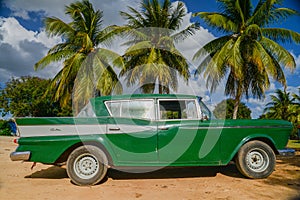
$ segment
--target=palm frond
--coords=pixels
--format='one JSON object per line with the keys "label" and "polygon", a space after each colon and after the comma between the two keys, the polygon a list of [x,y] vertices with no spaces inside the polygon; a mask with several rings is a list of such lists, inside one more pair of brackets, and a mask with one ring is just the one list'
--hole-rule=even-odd
{"label": "palm frond", "polygon": [[244,61],[241,54],[240,46],[243,39],[243,37],[241,36],[239,37],[238,37],[236,41],[234,41],[233,45],[228,47],[229,54],[228,52],[227,64],[231,66],[231,71],[233,72],[235,79],[242,80],[243,80],[243,73],[242,68],[243,70]]}
{"label": "palm frond", "polygon": [[186,10],[184,9],[184,5],[183,3],[179,1],[177,4],[177,6],[171,14],[168,25],[166,28],[173,30],[177,30],[180,26],[182,22],[182,18],[185,16]]}
{"label": "palm frond", "polygon": [[230,19],[233,21],[237,21],[240,20],[240,14],[237,9],[236,6],[237,1],[235,0],[217,0],[219,4],[218,4],[219,9],[223,15],[225,15]]}
{"label": "palm frond", "polygon": [[115,53],[115,52],[108,49],[105,49],[101,48],[97,50],[97,54],[100,54],[97,56],[108,59],[112,64],[111,66],[114,66],[120,68],[124,68],[125,65],[123,57],[117,53]]}
{"label": "palm frond", "polygon": [[[129,24],[128,22],[128,25],[133,28],[142,27],[144,26],[143,21],[145,20],[140,21],[138,17],[137,19],[136,16],[134,16],[128,13],[121,11],[120,14],[121,16],[127,20],[128,20]],[[134,10],[133,7],[132,9]]]}
{"label": "palm frond", "polygon": [[238,31],[238,25],[227,16],[223,14],[219,13],[211,12],[199,12],[192,15],[194,16],[198,16],[201,18],[208,24],[212,27],[218,29],[216,30],[232,33],[234,33]]}
{"label": "palm frond", "polygon": [[239,0],[239,5],[243,14],[244,22],[245,22],[250,18],[252,14],[252,10],[253,6],[251,2],[251,0]]}
{"label": "palm frond", "polygon": [[266,49],[274,56],[277,61],[285,67],[286,67],[292,70],[295,69],[296,65],[294,58],[289,52],[277,43],[272,40],[265,37],[264,36],[260,42],[264,47]]}
{"label": "palm frond", "polygon": [[51,37],[54,36],[70,37],[72,37],[75,35],[75,31],[71,25],[66,23],[59,19],[54,17],[53,18],[49,17],[46,17],[44,21],[47,34]]}
{"label": "palm frond", "polygon": [[189,37],[195,34],[196,32],[196,31],[200,30],[200,25],[199,23],[195,23],[188,26],[188,27],[181,31],[171,36],[172,38],[175,42],[179,42],[184,40]]}
{"label": "palm frond", "polygon": [[271,17],[272,12],[271,11],[275,9],[275,8],[274,4],[276,4],[276,0],[260,0],[252,16],[247,22],[248,25],[252,24],[256,24],[261,27],[265,26],[272,22],[272,15]]}
{"label": "palm frond", "polygon": [[262,28],[261,30],[263,34],[264,35],[269,38],[276,41],[285,42],[291,42],[293,41],[297,43],[300,43],[300,34],[294,31],[282,28]]}
{"label": "palm frond", "polygon": [[219,84],[226,74],[228,65],[228,58],[233,55],[232,54],[230,55],[229,53],[232,48],[234,44],[234,40],[232,39],[228,41],[227,41],[225,45],[218,51],[217,51],[208,64],[205,71],[204,72],[204,76],[207,80],[206,86],[209,87],[210,84],[210,91],[213,92],[217,89],[216,88]]}
{"label": "palm frond", "polygon": [[285,20],[287,18],[291,16],[298,15],[300,14],[295,10],[288,8],[280,7],[282,8],[277,8],[272,11],[272,21],[276,22],[280,22]]}
{"label": "palm frond", "polygon": [[69,58],[73,56],[74,55],[74,51],[70,50],[62,50],[60,51],[59,51],[48,54],[36,63],[35,62],[34,68],[35,70],[42,69],[43,69],[48,65],[53,62],[58,62]]}
{"label": "palm frond", "polygon": [[198,59],[208,54],[213,54],[226,44],[232,37],[230,36],[225,36],[218,38],[211,41],[206,44],[201,48],[194,54],[193,59],[194,60]]}

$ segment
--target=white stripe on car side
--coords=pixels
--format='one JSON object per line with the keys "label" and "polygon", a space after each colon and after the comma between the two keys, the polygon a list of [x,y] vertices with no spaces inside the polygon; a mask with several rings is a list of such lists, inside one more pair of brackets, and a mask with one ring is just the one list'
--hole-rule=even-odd
{"label": "white stripe on car side", "polygon": [[47,136],[63,136],[82,135],[105,134],[131,134],[145,132],[145,131],[156,132],[156,126],[145,126],[133,125],[121,124],[115,125],[111,124],[105,125],[107,124],[80,125],[75,124],[77,125],[39,125],[29,126],[31,125],[23,126],[18,126],[22,137],[26,137]]}

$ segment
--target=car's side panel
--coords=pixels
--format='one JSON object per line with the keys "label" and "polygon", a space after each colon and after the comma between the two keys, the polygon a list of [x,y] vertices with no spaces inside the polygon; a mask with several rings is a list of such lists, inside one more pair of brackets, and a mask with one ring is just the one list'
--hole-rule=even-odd
{"label": "car's side panel", "polygon": [[224,125],[220,139],[221,143],[220,149],[221,161],[222,164],[228,164],[233,158],[240,148],[244,144],[251,140],[260,140],[270,144],[270,146],[274,146],[276,150],[277,149],[282,149],[286,146],[291,129],[289,122],[281,121],[276,121],[277,125],[274,124],[272,125],[272,121],[267,121],[269,122],[257,120],[254,124],[252,119],[252,123],[248,123],[248,126],[243,124],[247,122],[240,120],[232,121],[228,120]]}
{"label": "car's side panel", "polygon": [[[90,144],[90,142],[97,143],[101,144],[107,152],[112,152],[112,150],[104,134],[94,134],[92,135],[84,135],[62,136],[53,136],[31,137],[23,137],[18,140],[19,145],[16,151],[18,152],[27,151],[31,151],[30,161],[34,162],[49,163],[47,164],[55,163],[60,156],[67,150],[73,146],[77,144]],[[110,153],[111,160],[116,160],[114,153]]]}
{"label": "car's side panel", "polygon": [[139,119],[117,118],[109,118],[107,126],[107,131],[106,138],[112,148],[115,155],[116,155],[116,159],[114,162],[115,165],[119,165],[133,163],[144,163],[142,164],[151,163],[158,163],[157,150],[157,125],[155,121],[145,120]]}
{"label": "car's side panel", "polygon": [[219,129],[209,128],[211,125],[211,123],[207,121],[193,120],[170,120],[168,121],[160,121],[158,127],[159,130],[158,135],[158,141],[159,161],[162,163],[169,163],[169,165],[217,165],[220,161],[220,143],[218,138],[221,133]]}

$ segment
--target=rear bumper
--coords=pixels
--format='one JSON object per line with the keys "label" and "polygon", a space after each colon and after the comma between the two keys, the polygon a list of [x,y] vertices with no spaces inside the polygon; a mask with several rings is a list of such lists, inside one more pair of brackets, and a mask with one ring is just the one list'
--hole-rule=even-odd
{"label": "rear bumper", "polygon": [[283,157],[282,156],[284,157],[287,156],[294,156],[295,154],[295,150],[293,149],[288,148],[284,149],[278,150],[279,154],[279,156]]}
{"label": "rear bumper", "polygon": [[25,151],[23,152],[12,152],[10,155],[10,159],[13,161],[28,161],[30,157],[31,153],[30,151]]}

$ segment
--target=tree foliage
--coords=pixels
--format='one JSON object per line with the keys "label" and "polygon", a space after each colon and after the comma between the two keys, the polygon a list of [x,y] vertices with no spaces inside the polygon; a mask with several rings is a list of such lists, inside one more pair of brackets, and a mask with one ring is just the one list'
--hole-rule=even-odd
{"label": "tree foliage", "polygon": [[260,0],[254,8],[251,0],[218,0],[220,7],[220,12],[203,12],[195,13],[195,16],[199,16],[209,25],[226,34],[209,42],[196,52],[193,59],[203,58],[198,67],[195,74],[203,73],[211,90],[213,92],[223,79],[227,78],[225,92],[225,94],[235,98],[235,106],[233,118],[236,118],[239,103],[244,94],[247,99],[251,93],[253,97],[260,99],[264,97],[265,92],[270,86],[270,78],[274,79],[286,87],[286,81],[283,68],[295,69],[296,64],[292,55],[277,42],[292,42],[300,43],[300,34],[293,31],[281,28],[273,28],[272,25],[277,24],[288,17],[299,14],[295,10],[287,8],[280,7],[281,0]]}
{"label": "tree foliage", "polygon": [[125,77],[128,86],[132,85],[138,82],[143,92],[148,93],[153,93],[156,83],[159,87],[159,93],[169,93],[170,89],[172,89],[176,91],[178,83],[178,74],[187,82],[190,76],[188,67],[188,63],[184,56],[179,52],[175,46],[175,43],[181,41],[194,34],[199,27],[197,23],[190,25],[181,31],[179,31],[183,18],[186,14],[183,3],[179,1],[176,6],[172,6],[171,1],[167,0],[162,1],[156,0],[141,1],[140,11],[132,7],[128,8],[130,12],[121,12],[121,14],[127,21],[127,25],[123,27],[122,26],[123,32],[130,40],[125,44],[130,46],[128,47],[123,57],[125,61],[125,67],[121,70],[120,75]]}
{"label": "tree foliage", "polygon": [[275,95],[271,95],[271,101],[266,104],[266,108],[264,110],[264,114],[260,116],[260,118],[265,119],[280,119],[289,121],[293,123],[294,127],[293,134],[292,132],[292,137],[295,137],[297,133],[297,127],[300,123],[300,101],[299,97],[300,91],[300,87],[299,89],[299,94],[291,94],[291,93],[284,90],[277,89],[275,92]]}
{"label": "tree foliage", "polygon": [[27,77],[16,78],[18,79],[13,78],[6,83],[6,87],[0,90],[0,106],[3,110],[2,112],[2,116],[9,114],[11,114],[15,117],[42,117],[65,116],[70,116],[72,113],[71,105],[69,102],[66,107],[61,108],[59,103],[52,100],[53,90],[45,94],[47,88],[51,81],[43,79],[36,77],[31,77],[27,76]]}
{"label": "tree foliage", "polygon": [[[228,100],[224,100],[217,104],[217,105],[213,112],[216,118],[221,119],[232,119],[234,107],[234,99],[226,99]],[[244,103],[240,103],[237,115],[237,119],[251,119],[251,111]]]}
{"label": "tree foliage", "polygon": [[9,136],[11,136],[11,129],[9,124],[8,121],[4,120],[1,120],[0,118],[0,135]]}
{"label": "tree foliage", "polygon": [[[103,16],[102,11],[94,9],[92,4],[87,0],[83,0],[72,3],[65,7],[65,13],[72,21],[67,23],[60,19],[55,17],[48,17],[44,20],[46,32],[50,36],[62,36],[63,42],[56,45],[49,50],[47,55],[35,64],[35,69],[41,69],[50,64],[50,63],[63,61],[63,68],[59,71],[50,84],[49,90],[55,90],[54,96],[55,100],[59,100],[62,106],[67,104],[72,99],[75,106],[75,111],[79,109],[79,105],[86,104],[91,97],[96,93],[103,95],[109,95],[115,87],[117,92],[123,91],[119,82],[118,77],[114,71],[111,63],[122,65],[122,59],[119,55],[107,49],[98,47],[101,45],[108,45],[113,35],[114,26],[102,28]],[[72,98],[74,85],[76,89]]]}

